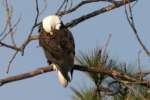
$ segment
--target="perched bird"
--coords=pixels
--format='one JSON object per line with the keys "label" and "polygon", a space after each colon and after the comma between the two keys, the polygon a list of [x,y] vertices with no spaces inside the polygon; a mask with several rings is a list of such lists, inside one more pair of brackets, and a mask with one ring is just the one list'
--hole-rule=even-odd
{"label": "perched bird", "polygon": [[71,80],[69,74],[72,70],[74,64],[75,48],[74,39],[72,33],[64,26],[62,21],[61,20],[59,16],[55,15],[51,15],[46,17],[42,20],[42,23],[39,28],[39,45],[43,48],[45,55],[47,59],[48,64],[53,66],[53,69],[57,71],[58,75],[58,79],[60,83],[62,86],[66,87]]}

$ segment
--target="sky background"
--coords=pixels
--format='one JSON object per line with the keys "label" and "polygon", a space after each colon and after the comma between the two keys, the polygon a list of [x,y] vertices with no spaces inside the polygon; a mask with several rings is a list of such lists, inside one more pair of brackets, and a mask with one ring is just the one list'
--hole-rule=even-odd
{"label": "sky background", "polygon": [[[120,62],[124,62],[128,64],[133,64],[134,66],[137,62],[137,54],[141,48],[138,43],[126,19],[124,11],[124,7],[116,9],[88,20],[82,23],[71,29],[75,39],[76,47],[76,54],[79,55],[79,52],[83,52],[88,53],[96,47],[103,47],[110,33],[113,34],[108,48],[108,52],[111,58],[118,60]],[[78,88],[91,86],[93,84],[89,80],[86,75],[81,72],[76,71],[74,74],[73,80],[67,88],[63,88],[58,82],[56,73],[52,72],[45,74],[40,75],[36,77],[24,80],[11,83],[0,87],[0,98],[4,100],[64,100],[70,100],[72,92],[70,90],[70,86]],[[27,71],[33,70],[39,67],[46,66],[47,64],[45,57],[41,48],[37,48],[39,42],[35,41],[28,45],[25,51],[25,55],[23,57],[19,54],[16,58],[11,67],[11,70],[9,74],[5,74],[8,63],[14,51],[6,48],[0,48],[0,78],[2,78],[24,72],[29,72]],[[15,21],[20,16],[23,18],[19,24],[18,29],[16,33],[16,41],[19,46],[26,38],[33,24],[35,16],[35,7],[34,0],[11,0],[14,12],[14,16],[13,21]],[[150,23],[149,21],[150,15],[148,12],[149,8],[150,0],[139,0],[135,7],[133,8],[133,12],[136,25],[140,36],[145,45],[150,49],[150,43],[149,39],[150,35]],[[108,3],[94,3],[87,6],[84,6],[75,12],[63,17],[62,19],[64,23],[68,22],[72,19],[104,6],[108,5]],[[45,16],[55,13],[57,9],[61,4],[62,0],[49,0],[48,7],[44,13],[40,18],[40,22]],[[150,58],[143,53],[141,55],[142,60],[141,61],[142,65],[144,66],[143,69],[150,69],[149,66],[150,62]],[[2,0],[0,2],[0,33],[4,27],[4,23],[5,19],[4,16]],[[81,0],[77,0],[73,2],[75,4]],[[37,34],[36,30],[33,34]],[[43,4],[41,1],[41,8]]]}

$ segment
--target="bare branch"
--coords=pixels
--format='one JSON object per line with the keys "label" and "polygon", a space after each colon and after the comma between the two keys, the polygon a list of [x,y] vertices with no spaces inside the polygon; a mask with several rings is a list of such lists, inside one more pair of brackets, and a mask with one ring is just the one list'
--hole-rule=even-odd
{"label": "bare branch", "polygon": [[64,0],[58,9],[56,13],[58,15],[61,10],[65,4],[66,4],[67,0]]}
{"label": "bare branch", "polygon": [[[60,16],[62,16],[72,12],[76,10],[82,6],[89,3],[101,1],[102,0],[86,0],[82,1],[74,7],[73,8],[66,11],[62,11],[60,12],[56,11],[58,12],[56,14]],[[60,11],[60,8],[62,8],[62,6],[60,6],[59,10]],[[62,5],[64,5],[63,3]],[[65,1],[66,0],[64,0],[64,1]]]}
{"label": "bare branch", "polygon": [[[39,13],[40,15],[39,11],[39,7],[38,0],[35,1],[36,5],[36,15],[34,23],[32,28],[31,29],[27,39],[28,42],[34,30],[37,26],[39,23],[38,24]],[[23,46],[22,49],[22,55],[24,55],[24,50],[26,46]]]}
{"label": "bare branch", "polygon": [[8,73],[10,69],[11,64],[14,60],[18,53],[22,51],[23,49],[22,48],[26,47],[28,43],[29,44],[32,40],[38,40],[39,38],[39,36],[38,35],[34,35],[32,36],[28,39],[25,41],[24,42],[21,46],[20,48],[19,48],[15,46],[9,45],[2,42],[0,42],[1,46],[4,46],[11,49],[15,50],[15,52],[11,59],[10,60],[8,65],[6,73],[7,72]]}
{"label": "bare branch", "polygon": [[22,51],[22,48],[26,46],[33,40],[38,40],[39,36],[37,35],[32,35],[29,39],[25,40],[21,46],[22,47],[18,47],[7,44],[0,41],[0,45],[14,50],[17,51]]}
{"label": "bare branch", "polygon": [[23,43],[20,48],[21,50],[25,50],[24,49],[30,42],[34,40],[38,40],[39,39],[39,35],[31,35],[33,36],[29,36],[31,37],[29,38],[23,42]]}
{"label": "bare branch", "polygon": [[94,17],[101,14],[112,10],[119,7],[132,2],[137,1],[135,0],[128,0],[130,1],[127,0],[123,1],[125,0],[121,1],[117,1],[111,5],[105,7],[100,9],[87,14],[73,20],[67,23],[66,24],[65,26],[69,28],[71,28],[82,22],[86,20]]}
{"label": "bare branch", "polygon": [[[148,56],[150,56],[150,52],[149,51],[142,41],[139,35],[138,36],[138,32],[135,26],[134,19],[133,17],[131,5],[129,3],[128,9],[129,7],[129,13],[128,13],[126,4],[125,6],[125,12],[127,20],[134,33],[134,35],[135,35],[137,40],[144,51],[147,55]],[[124,0],[127,1],[129,0]]]}
{"label": "bare branch", "polygon": [[11,45],[6,44],[0,41],[0,45],[6,47],[17,51],[21,51],[21,49]]}
{"label": "bare branch", "polygon": [[[7,27],[6,27],[6,29],[3,30],[4,33],[1,33],[2,36],[4,34],[4,36],[1,38],[0,41],[3,41],[8,35],[11,34],[11,38],[15,31],[16,31],[16,28],[21,20],[21,17],[19,17],[19,18],[13,26],[11,26],[11,28],[8,30],[8,32],[5,33],[5,31],[4,30],[7,30]],[[6,23],[6,26],[7,26],[7,23]],[[16,46],[15,44],[14,46]],[[4,33],[5,33],[5,34]],[[13,39],[13,38],[12,39]]]}
{"label": "bare branch", "polygon": [[[10,34],[11,37],[11,42],[12,42],[12,44],[15,46],[16,45],[14,40],[14,32],[13,32],[13,28],[12,28],[12,15],[13,15],[13,9],[10,3],[10,1],[8,2],[8,0],[3,1],[5,2],[5,9],[7,10],[5,12],[6,12],[6,18],[7,18],[7,21],[6,21],[7,23],[6,23],[6,27],[8,25],[9,32],[7,34],[5,34],[5,36],[3,37],[3,39],[6,37]],[[6,28],[7,28],[7,27]]]}
{"label": "bare branch", "polygon": [[82,6],[86,4],[88,4],[90,3],[103,1],[114,3],[117,1],[111,0],[84,0],[82,1],[76,5],[72,8],[66,11],[57,12],[56,14],[60,16],[62,16],[70,13],[75,11],[81,7]]}
{"label": "bare branch", "polygon": [[13,61],[17,55],[19,51],[16,51],[10,60],[8,65],[6,73],[7,72],[8,73],[10,69],[10,67]]}
{"label": "bare branch", "polygon": [[0,86],[4,85],[4,84],[16,81],[25,79],[39,75],[43,73],[46,73],[52,71],[52,68],[49,66],[45,67],[39,68],[33,71],[21,74],[15,75],[17,76],[11,76],[4,79],[0,79]]}

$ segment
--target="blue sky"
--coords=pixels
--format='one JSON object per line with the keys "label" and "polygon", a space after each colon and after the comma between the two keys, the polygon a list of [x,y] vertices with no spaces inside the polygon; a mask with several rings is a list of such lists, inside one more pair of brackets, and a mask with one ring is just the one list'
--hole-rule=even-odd
{"label": "blue sky", "polygon": [[[84,52],[88,52],[96,47],[101,47],[104,45],[109,33],[113,34],[112,35],[111,41],[108,48],[108,52],[111,57],[122,62],[130,63],[135,65],[137,61],[137,54],[141,48],[138,43],[132,31],[127,22],[124,11],[124,7],[120,8],[98,16],[86,21],[71,29],[75,39],[76,47],[76,54],[79,54],[80,51]],[[50,99],[59,100],[70,100],[71,96],[70,86],[78,87],[79,88],[83,86],[88,86],[91,84],[88,80],[86,76],[80,72],[75,72],[73,80],[70,85],[66,88],[61,87],[57,81],[57,77],[55,71],[50,73],[44,74],[33,78],[20,81],[8,84],[0,87],[0,97],[4,100],[36,100],[52,100]],[[41,48],[37,48],[39,42],[35,41],[27,46],[24,57],[18,55],[12,65],[10,73],[8,74],[5,73],[6,67],[10,58],[13,53],[13,51],[9,49],[5,48],[0,48],[0,78],[17,74],[18,73],[26,72],[37,68],[41,66],[47,65],[43,52]],[[29,0],[13,0],[12,2],[14,6],[14,22],[21,14],[22,19],[18,27],[16,35],[16,40],[19,46],[24,40],[29,32],[34,20],[35,12],[33,1]],[[150,49],[150,40],[149,42],[150,33],[149,35],[150,29],[149,27],[150,25],[149,21],[150,15],[148,12],[150,1],[148,0],[140,0],[137,4],[133,9],[133,12],[136,24],[139,34],[146,46]],[[107,5],[104,3],[100,4],[93,4],[83,7],[74,13],[63,17],[62,19],[64,23],[83,14],[85,14],[98,8]],[[40,21],[44,16],[55,13],[56,9],[61,4],[61,0],[49,0],[48,4],[49,4],[47,9],[44,14],[40,17]],[[149,69],[148,66],[150,63],[150,59],[143,52],[141,55],[142,59],[141,62],[144,66],[144,69]],[[0,26],[3,27],[3,23],[4,18],[2,4],[0,6],[0,20],[1,18]],[[37,34],[36,32],[33,34]],[[75,1],[81,1],[77,0]]]}

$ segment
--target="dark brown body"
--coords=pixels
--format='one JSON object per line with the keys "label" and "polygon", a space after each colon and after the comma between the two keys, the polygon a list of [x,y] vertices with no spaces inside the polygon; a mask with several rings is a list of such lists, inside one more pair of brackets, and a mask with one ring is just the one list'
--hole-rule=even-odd
{"label": "dark brown body", "polygon": [[69,30],[65,28],[61,28],[60,30],[55,30],[52,32],[52,36],[50,33],[45,32],[41,26],[40,27],[39,32],[40,34],[39,39],[39,43],[40,45],[43,49],[46,57],[49,64],[53,63],[58,65],[59,66],[58,70],[59,69],[66,79],[68,81],[70,81],[70,79],[68,75],[68,72],[70,72],[74,64],[75,48],[74,40],[72,34]]}

